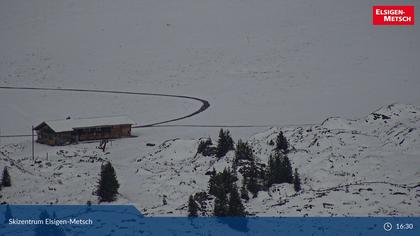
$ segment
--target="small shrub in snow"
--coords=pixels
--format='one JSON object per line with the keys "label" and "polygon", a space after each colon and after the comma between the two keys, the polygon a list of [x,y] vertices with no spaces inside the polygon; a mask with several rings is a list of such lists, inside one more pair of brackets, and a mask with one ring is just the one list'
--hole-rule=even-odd
{"label": "small shrub in snow", "polygon": [[216,147],[212,147],[213,144],[211,139],[209,137],[208,139],[200,141],[198,146],[197,151],[198,154],[202,154],[204,156],[211,156],[216,155],[217,151],[217,149]]}

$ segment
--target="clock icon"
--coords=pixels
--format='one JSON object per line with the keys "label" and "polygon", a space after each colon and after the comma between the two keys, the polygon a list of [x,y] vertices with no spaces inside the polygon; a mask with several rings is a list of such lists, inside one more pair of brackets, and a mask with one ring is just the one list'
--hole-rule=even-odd
{"label": "clock icon", "polygon": [[391,223],[390,222],[386,222],[383,226],[384,230],[388,232],[388,231],[392,230],[392,226],[393,227]]}

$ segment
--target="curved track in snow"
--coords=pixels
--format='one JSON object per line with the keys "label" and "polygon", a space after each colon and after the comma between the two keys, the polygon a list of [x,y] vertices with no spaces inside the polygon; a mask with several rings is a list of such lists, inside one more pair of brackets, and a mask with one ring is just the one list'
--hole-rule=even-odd
{"label": "curved track in snow", "polygon": [[195,97],[180,95],[167,94],[155,93],[135,92],[129,91],[107,90],[88,89],[66,88],[55,88],[33,87],[26,87],[4,86],[0,86],[0,89],[17,90],[26,90],[49,91],[53,91],[76,92],[96,93],[111,94],[135,95],[148,96],[154,96],[165,97],[186,99],[200,102],[201,104],[199,109],[189,114],[180,117],[162,121],[157,122],[148,124],[133,126],[133,128],[138,128],[151,127],[172,122],[182,120],[196,115],[206,110],[210,107],[210,103],[207,100]]}

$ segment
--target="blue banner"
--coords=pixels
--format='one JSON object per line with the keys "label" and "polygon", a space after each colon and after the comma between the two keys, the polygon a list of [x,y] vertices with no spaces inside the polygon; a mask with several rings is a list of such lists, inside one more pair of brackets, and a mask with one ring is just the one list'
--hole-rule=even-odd
{"label": "blue banner", "polygon": [[251,235],[272,236],[285,235],[289,236],[296,235],[320,235],[324,236],[333,235],[364,235],[369,236],[384,235],[391,236],[396,235],[401,236],[420,235],[420,217],[256,217],[232,218],[201,217],[197,218],[179,217],[144,217],[135,207],[127,205],[0,205],[0,235],[27,236],[64,236],[131,235],[160,235],[206,235],[236,235],[240,236]]}
{"label": "blue banner", "polygon": [[136,235],[142,229],[139,220],[143,216],[135,207],[127,205],[0,205],[0,235],[27,236],[39,236],[90,235]]}

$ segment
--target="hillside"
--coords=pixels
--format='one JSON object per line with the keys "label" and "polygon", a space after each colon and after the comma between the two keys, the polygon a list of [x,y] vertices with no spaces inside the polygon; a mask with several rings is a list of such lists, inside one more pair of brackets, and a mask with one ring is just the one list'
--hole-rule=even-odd
{"label": "hillside", "polygon": [[[273,185],[268,191],[260,191],[258,196],[245,203],[246,209],[250,214],[270,216],[285,215],[289,216],[306,215],[314,216],[323,215],[388,215],[411,216],[420,214],[417,207],[420,202],[420,173],[418,167],[420,163],[420,108],[410,105],[394,104],[379,109],[364,117],[356,120],[351,120],[340,118],[330,118],[317,125],[296,126],[273,128],[250,137],[248,141],[253,147],[255,157],[258,163],[266,163],[273,147],[270,143],[281,129],[284,133],[293,149],[288,155],[294,168],[298,168],[302,181],[302,192],[296,193],[290,184]],[[92,195],[97,181],[101,163],[105,160],[109,160],[114,164],[121,187],[117,203],[134,204],[146,215],[186,215],[186,203],[190,194],[207,190],[209,176],[205,174],[214,168],[218,171],[232,164],[234,153],[230,152],[219,160],[214,157],[206,157],[196,153],[199,140],[172,139],[153,147],[147,147],[136,138],[113,141],[106,153],[96,148],[97,143],[86,143],[75,145],[56,147],[37,145],[37,159],[34,164],[30,159],[30,142],[24,141],[0,146],[1,161],[7,165],[11,174],[13,186],[1,189],[2,201],[10,203],[63,204],[84,204],[89,200],[96,203],[96,197]],[[210,214],[212,209],[212,201],[208,200],[207,210],[201,213]]]}

